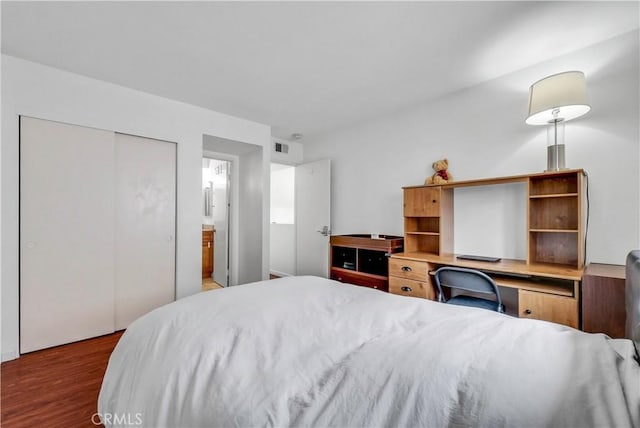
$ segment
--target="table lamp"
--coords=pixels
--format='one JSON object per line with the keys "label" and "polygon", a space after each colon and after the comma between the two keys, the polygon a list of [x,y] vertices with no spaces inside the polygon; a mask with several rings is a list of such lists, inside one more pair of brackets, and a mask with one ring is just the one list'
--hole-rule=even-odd
{"label": "table lamp", "polygon": [[544,78],[531,85],[529,95],[529,109],[528,116],[525,122],[530,125],[548,125],[547,132],[547,171],[556,171],[565,169],[564,123],[569,120],[582,116],[590,110],[586,97],[586,85],[584,73],[577,71],[569,71],[552,75]]}

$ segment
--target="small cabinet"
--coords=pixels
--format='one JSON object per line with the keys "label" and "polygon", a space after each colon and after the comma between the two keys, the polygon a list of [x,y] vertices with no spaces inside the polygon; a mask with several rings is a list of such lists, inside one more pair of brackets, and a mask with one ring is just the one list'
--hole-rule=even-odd
{"label": "small cabinet", "polygon": [[520,289],[518,293],[519,318],[529,318],[548,321],[566,325],[578,329],[578,300],[572,297],[562,296]]}
{"label": "small cabinet", "polygon": [[353,247],[348,247],[340,245],[334,245],[332,242],[331,251],[331,267],[353,271],[356,271],[357,263],[357,248]]}
{"label": "small cabinet", "polygon": [[414,188],[406,188],[404,194],[404,216],[409,217],[440,217],[440,209],[441,187],[416,187]]}
{"label": "small cabinet", "polygon": [[214,268],[214,231],[211,229],[203,229],[202,232],[202,278],[211,278]]}
{"label": "small cabinet", "polygon": [[330,275],[331,279],[384,291],[388,291],[388,258],[390,254],[402,251],[404,241],[402,237],[386,235],[381,235],[377,238],[372,238],[371,235],[355,234],[353,235],[335,235],[330,237]]}
{"label": "small cabinet", "polygon": [[586,267],[582,281],[582,327],[585,332],[596,333],[603,333],[613,338],[625,338],[626,313],[625,308],[625,282],[626,274],[624,265],[590,264]]}

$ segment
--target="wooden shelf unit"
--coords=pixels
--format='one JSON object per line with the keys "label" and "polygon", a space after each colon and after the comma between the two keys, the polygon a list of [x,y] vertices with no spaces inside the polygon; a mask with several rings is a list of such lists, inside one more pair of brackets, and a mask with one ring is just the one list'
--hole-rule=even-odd
{"label": "wooden shelf unit", "polygon": [[534,174],[461,181],[437,185],[408,186],[403,188],[405,252],[421,252],[439,255],[452,254],[454,233],[453,228],[453,193],[455,188],[524,182],[528,183],[527,208],[528,238],[527,263],[538,264],[556,264],[584,268],[584,171],[579,169]]}
{"label": "wooden shelf unit", "polygon": [[[397,294],[436,299],[430,273],[441,266],[459,266],[481,270],[493,277],[500,287],[515,290],[515,300],[511,303],[513,315],[557,322],[578,328],[580,320],[580,283],[584,266],[585,224],[584,171],[579,169],[523,175],[452,182],[440,185],[409,186],[403,188],[405,239],[405,252],[392,255],[390,262],[390,291]],[[453,252],[453,218],[454,214],[453,193],[456,188],[514,183],[527,182],[527,254],[525,260],[502,260],[498,263],[491,263],[457,259]]]}
{"label": "wooden shelf unit", "polygon": [[400,236],[380,235],[378,239],[373,239],[370,235],[357,234],[353,235],[335,235],[330,237],[330,278],[336,280],[356,285],[364,286],[388,292],[388,257],[393,253],[402,251],[404,238]]}
{"label": "wooden shelf unit", "polygon": [[403,197],[404,211],[405,251],[410,252],[418,251],[435,254],[450,253],[452,249],[453,235],[453,195],[452,190],[439,187],[430,187],[423,186],[419,187],[405,187]]}
{"label": "wooden shelf unit", "polygon": [[584,222],[583,180],[584,174],[582,170],[575,170],[550,173],[530,177],[528,181],[528,263],[546,263],[568,265],[578,268],[584,268]]}

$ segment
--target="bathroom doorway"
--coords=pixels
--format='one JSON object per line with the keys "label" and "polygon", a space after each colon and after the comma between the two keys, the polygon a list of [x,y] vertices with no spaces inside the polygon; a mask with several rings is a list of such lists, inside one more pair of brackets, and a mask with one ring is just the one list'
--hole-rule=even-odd
{"label": "bathroom doorway", "polygon": [[209,289],[225,287],[229,286],[229,200],[231,181],[231,162],[224,160],[204,157],[202,167],[202,289]]}

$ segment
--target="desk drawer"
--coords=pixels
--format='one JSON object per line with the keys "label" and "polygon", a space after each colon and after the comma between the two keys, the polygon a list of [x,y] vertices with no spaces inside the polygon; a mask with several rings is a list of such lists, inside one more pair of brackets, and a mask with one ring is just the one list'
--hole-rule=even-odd
{"label": "desk drawer", "polygon": [[415,297],[424,298],[432,300],[435,300],[435,293],[429,281],[418,281],[394,277],[389,277],[389,292],[394,294]]}
{"label": "desk drawer", "polygon": [[578,329],[578,300],[574,298],[524,290],[520,289],[518,293],[519,305],[519,317],[524,318],[530,318],[549,321],[569,326]]}
{"label": "desk drawer", "polygon": [[389,276],[392,276],[419,281],[428,281],[428,264],[425,262],[393,258],[389,258]]}

